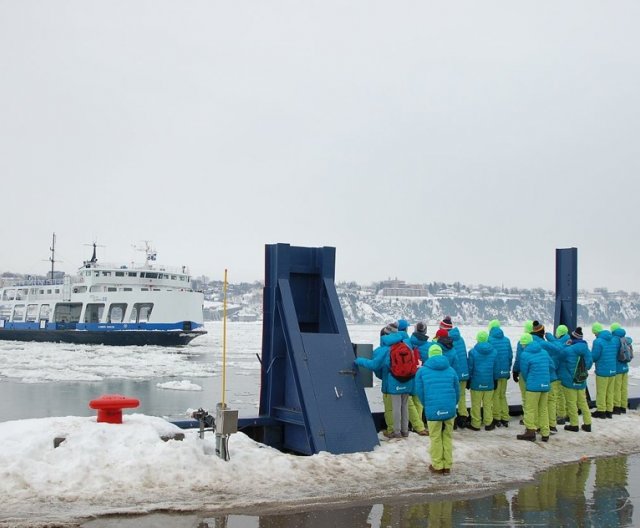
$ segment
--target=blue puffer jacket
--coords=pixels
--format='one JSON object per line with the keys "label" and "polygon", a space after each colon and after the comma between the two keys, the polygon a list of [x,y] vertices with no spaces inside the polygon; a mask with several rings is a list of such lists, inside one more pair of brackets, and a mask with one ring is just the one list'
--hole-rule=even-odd
{"label": "blue puffer jacket", "polygon": [[495,327],[490,330],[488,342],[493,346],[497,353],[498,371],[498,378],[504,378],[508,379],[510,377],[511,367],[513,359],[513,351],[511,343],[508,337],[506,337],[500,327]]}
{"label": "blue puffer jacket", "polygon": [[593,360],[596,366],[596,376],[611,377],[616,375],[617,354],[619,345],[619,340],[614,341],[611,332],[607,330],[602,330],[595,339],[592,348],[592,354]]}
{"label": "blue puffer jacket", "polygon": [[516,348],[516,352],[514,361],[513,363],[512,370],[515,374],[520,372],[520,366],[521,356],[524,349],[518,340],[518,342]]}
{"label": "blue puffer jacket", "polygon": [[[424,336],[424,334],[418,334],[414,332],[411,337],[410,340],[413,348],[417,348],[419,351],[421,360],[423,364],[427,361],[428,357],[428,349],[435,343],[428,340],[428,336]],[[426,337],[426,339],[423,338]]]}
{"label": "blue puffer jacket", "polygon": [[571,341],[567,340],[569,344],[563,346],[560,351],[560,362],[558,372],[563,387],[579,390],[586,388],[587,384],[586,380],[582,383],[574,383],[573,380],[574,371],[579,357],[583,355],[585,362],[585,366],[587,370],[591,368],[593,364],[592,357],[587,342],[581,339],[572,338]]}
{"label": "blue puffer jacket", "polygon": [[521,374],[525,380],[526,384],[526,390],[532,392],[548,392],[550,389],[550,371],[552,367],[552,361],[547,351],[543,349],[539,341],[534,340],[533,342],[525,347],[521,355],[520,365],[521,369]]}
{"label": "blue puffer jacket", "polygon": [[618,353],[620,346],[620,342],[622,339],[626,339],[626,332],[623,328],[619,328],[612,332],[612,340],[617,341],[618,345],[618,351],[616,351],[616,374],[623,374],[629,372],[629,362],[624,362],[618,361]]}
{"label": "blue puffer jacket", "polygon": [[459,328],[455,327],[448,331],[452,340],[454,349],[457,355],[456,362],[454,369],[455,369],[460,381],[468,380],[469,377],[468,360],[467,350],[465,342],[460,333]]}
{"label": "blue puffer jacket", "polygon": [[430,358],[418,371],[415,378],[415,390],[424,407],[427,421],[441,421],[455,418],[457,413],[457,404],[459,397],[459,381],[458,376],[445,357],[438,355]]}
{"label": "blue puffer jacket", "polygon": [[532,334],[533,340],[539,344],[543,350],[547,352],[551,360],[550,369],[550,381],[553,382],[557,381],[559,377],[557,370],[560,362],[560,350],[562,345],[558,342],[551,343],[540,337],[536,335]]}
{"label": "blue puffer jacket", "polygon": [[[400,331],[396,333],[382,336],[381,341],[383,345],[377,348],[373,353],[371,359],[361,357],[355,358],[355,364],[369,369],[380,374],[382,385],[381,389],[383,393],[390,394],[411,394],[413,390],[415,378],[406,382],[400,382],[390,373],[390,349],[391,345],[403,340]],[[412,348],[410,339],[404,340],[409,347]]]}
{"label": "blue puffer jacket", "polygon": [[494,347],[487,342],[478,343],[470,350],[468,359],[469,371],[470,389],[478,391],[487,391],[494,390],[494,382],[497,378],[498,372],[497,353]]}
{"label": "blue puffer jacket", "polygon": [[452,338],[439,338],[433,342],[441,347],[443,356],[448,360],[451,367],[455,370],[457,365],[457,353],[454,348]]}

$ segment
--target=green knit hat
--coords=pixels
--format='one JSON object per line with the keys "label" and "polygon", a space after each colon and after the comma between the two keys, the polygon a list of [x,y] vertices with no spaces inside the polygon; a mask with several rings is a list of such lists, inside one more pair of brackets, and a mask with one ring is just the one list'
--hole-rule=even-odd
{"label": "green knit hat", "polygon": [[485,331],[479,331],[477,334],[476,338],[478,343],[483,343],[488,341],[488,333]]}
{"label": "green knit hat", "polygon": [[438,356],[438,355],[442,356],[442,349],[439,345],[435,344],[434,344],[429,348],[428,353],[429,357]]}
{"label": "green knit hat", "polygon": [[555,337],[558,338],[559,338],[567,334],[568,332],[568,327],[564,325],[560,325],[556,328]]}
{"label": "green knit hat", "polygon": [[490,330],[493,328],[500,327],[500,321],[496,319],[492,320],[491,320],[488,325],[488,329]]}
{"label": "green knit hat", "polygon": [[521,336],[521,337],[519,341],[521,345],[525,346],[530,344],[533,342],[533,338],[531,334],[527,333],[526,333]]}
{"label": "green knit hat", "polygon": [[621,324],[616,322],[611,324],[610,329],[612,332],[616,330],[621,328]]}
{"label": "green knit hat", "polygon": [[531,320],[527,320],[524,324],[524,332],[527,333],[531,333],[533,330],[533,321]]}
{"label": "green knit hat", "polygon": [[598,333],[602,332],[603,328],[602,324],[598,322],[594,322],[592,325],[592,333],[595,335],[600,334]]}

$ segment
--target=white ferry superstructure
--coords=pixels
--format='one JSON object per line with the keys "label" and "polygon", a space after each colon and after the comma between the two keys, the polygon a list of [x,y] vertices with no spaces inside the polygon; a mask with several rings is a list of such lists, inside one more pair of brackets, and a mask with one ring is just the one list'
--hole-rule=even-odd
{"label": "white ferry superstructure", "polygon": [[66,275],[61,279],[10,281],[2,284],[0,290],[0,339],[4,340],[119,345],[151,345],[174,346],[187,344],[193,339],[206,333],[203,324],[203,293],[192,289],[187,268],[175,269],[154,265],[155,252],[147,252],[146,264],[140,265],[119,266],[97,263],[95,243],[93,257],[82,265],[75,277]]}

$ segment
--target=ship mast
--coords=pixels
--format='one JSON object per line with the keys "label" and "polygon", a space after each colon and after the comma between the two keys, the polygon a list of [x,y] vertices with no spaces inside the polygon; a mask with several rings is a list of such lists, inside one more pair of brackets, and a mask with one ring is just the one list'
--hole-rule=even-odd
{"label": "ship mast", "polygon": [[52,238],[52,244],[50,248],[51,256],[50,255],[49,260],[51,263],[51,277],[50,277],[53,281],[54,277],[55,253],[56,235],[54,231]]}

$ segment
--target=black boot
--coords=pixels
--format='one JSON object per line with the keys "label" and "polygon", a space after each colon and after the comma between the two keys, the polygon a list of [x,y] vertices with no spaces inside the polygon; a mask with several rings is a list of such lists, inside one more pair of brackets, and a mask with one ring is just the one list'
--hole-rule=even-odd
{"label": "black boot", "polygon": [[606,418],[606,414],[605,411],[598,411],[598,410],[592,413],[592,415],[593,418],[598,418],[602,419]]}
{"label": "black boot", "polygon": [[502,420],[500,421],[503,427],[508,428],[509,426],[509,421],[507,420]]}
{"label": "black boot", "polygon": [[591,424],[582,424],[581,429],[586,432],[591,432]]}
{"label": "black boot", "polygon": [[613,416],[612,412],[608,411],[605,412],[605,417],[608,419],[612,419],[613,417]]}
{"label": "black boot", "polygon": [[622,414],[622,413],[620,409],[622,408],[615,406],[614,405],[612,413],[617,415]]}
{"label": "black boot", "polygon": [[549,440],[549,436],[541,436],[541,440],[544,442],[548,442]]}
{"label": "black boot", "polygon": [[566,417],[558,417],[556,421],[558,425],[562,425],[566,424]]}
{"label": "black boot", "polygon": [[536,439],[536,433],[534,429],[527,429],[526,428],[525,433],[516,435],[518,440],[522,440],[535,441]]}
{"label": "black boot", "polygon": [[577,425],[575,426],[568,424],[564,426],[564,430],[574,432],[579,432],[580,429],[579,428]]}
{"label": "black boot", "polygon": [[492,425],[495,427],[501,427],[502,425],[502,424],[501,420],[495,419],[494,419],[492,423]]}
{"label": "black boot", "polygon": [[484,427],[485,431],[490,431],[495,429],[496,428],[495,419],[491,424],[487,425]]}
{"label": "black boot", "polygon": [[626,414],[627,410],[625,407],[619,407],[619,409],[621,413],[622,414]]}

